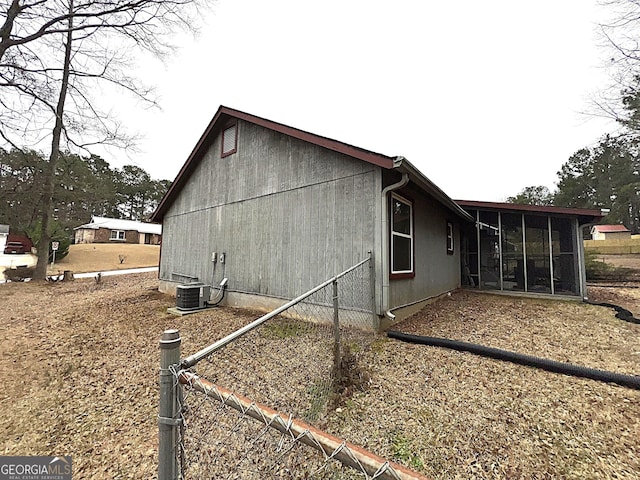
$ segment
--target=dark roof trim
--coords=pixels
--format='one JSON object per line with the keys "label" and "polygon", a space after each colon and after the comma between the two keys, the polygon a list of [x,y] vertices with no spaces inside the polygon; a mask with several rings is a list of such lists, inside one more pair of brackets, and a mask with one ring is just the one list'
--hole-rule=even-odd
{"label": "dark roof trim", "polygon": [[292,137],[341,153],[384,168],[392,168],[393,164],[393,158],[385,155],[373,152],[338,141],[311,133],[292,127],[246,113],[224,107],[219,107],[226,113],[235,117]]}
{"label": "dark roof trim", "polygon": [[253,115],[226,107],[221,105],[197,143],[166,194],[151,217],[151,221],[161,222],[164,215],[178,193],[182,188],[218,132],[228,124],[229,120],[233,118],[243,120],[269,129],[328,149],[388,169],[393,168],[394,162],[393,158],[331,139],[317,135]]}
{"label": "dark roof trim", "polygon": [[529,205],[497,202],[490,202],[463,200],[456,200],[457,204],[464,208],[499,210],[503,211],[505,210],[522,212],[536,214],[565,215],[579,217],[580,224],[597,222],[606,215],[599,209],[588,209],[546,206]]}

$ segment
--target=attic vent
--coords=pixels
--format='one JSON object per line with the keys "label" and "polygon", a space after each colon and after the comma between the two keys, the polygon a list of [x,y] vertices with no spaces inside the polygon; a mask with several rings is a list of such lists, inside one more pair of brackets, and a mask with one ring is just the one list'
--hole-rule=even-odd
{"label": "attic vent", "polygon": [[222,139],[222,148],[221,155],[222,157],[233,154],[237,151],[237,123],[229,126],[223,130]]}

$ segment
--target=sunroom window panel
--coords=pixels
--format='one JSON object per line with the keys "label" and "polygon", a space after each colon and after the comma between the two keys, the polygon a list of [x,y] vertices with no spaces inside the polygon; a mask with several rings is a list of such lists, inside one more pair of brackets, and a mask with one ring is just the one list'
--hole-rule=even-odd
{"label": "sunroom window panel", "polygon": [[480,277],[481,287],[485,289],[500,289],[500,247],[499,240],[500,236],[499,231],[498,212],[481,211],[479,215],[480,264]]}
{"label": "sunroom window panel", "polygon": [[563,218],[551,217],[553,264],[554,290],[555,294],[575,295],[579,295],[579,287],[577,279],[578,271],[578,257],[576,251],[575,234],[572,220],[567,218]]}
{"label": "sunroom window panel", "polygon": [[525,220],[526,230],[525,234],[526,242],[526,260],[527,282],[527,291],[531,292],[546,293],[551,293],[550,245],[549,240],[548,217],[544,216],[526,215]]}
{"label": "sunroom window panel", "polygon": [[521,214],[501,213],[502,242],[503,290],[509,290],[524,291],[525,283],[525,273],[522,225],[522,218]]}
{"label": "sunroom window panel", "polygon": [[[462,232],[461,237],[462,241],[461,245],[462,261],[461,272],[463,285],[470,286],[475,288],[479,287],[478,262],[479,262],[478,247],[478,234],[477,225],[461,225]],[[474,219],[477,219],[478,211],[470,209],[468,212]]]}

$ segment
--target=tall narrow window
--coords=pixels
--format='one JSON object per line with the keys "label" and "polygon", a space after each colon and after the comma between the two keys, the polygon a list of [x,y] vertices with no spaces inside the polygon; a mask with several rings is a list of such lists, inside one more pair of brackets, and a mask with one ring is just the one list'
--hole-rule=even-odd
{"label": "tall narrow window", "polygon": [[401,278],[407,276],[413,276],[414,272],[413,257],[413,208],[411,202],[401,197],[394,194],[391,200],[391,273],[395,278]]}
{"label": "tall narrow window", "polygon": [[478,219],[479,231],[479,243],[480,261],[479,265],[480,285],[482,289],[501,289],[500,234],[498,212],[492,211],[480,211]]}
{"label": "tall narrow window", "polygon": [[222,135],[222,145],[221,156],[224,157],[232,154],[237,151],[237,124],[234,124],[227,127],[223,130]]}
{"label": "tall narrow window", "polygon": [[502,243],[502,258],[501,262],[503,285],[502,290],[525,291],[525,260],[524,256],[525,246],[523,243],[523,222],[522,215],[518,213],[500,212],[501,239]]}
{"label": "tall narrow window", "polygon": [[446,226],[447,244],[447,254],[452,255],[453,255],[454,251],[454,239],[453,226],[451,222],[447,222]]}
{"label": "tall narrow window", "polygon": [[554,293],[559,294],[568,294],[579,295],[580,289],[578,275],[579,269],[576,240],[576,228],[574,225],[574,220],[567,218],[551,217],[552,242],[554,289]]}
{"label": "tall narrow window", "polygon": [[525,217],[525,238],[526,258],[527,292],[552,293],[551,280],[550,251],[548,217],[543,215],[531,215],[527,214]]}

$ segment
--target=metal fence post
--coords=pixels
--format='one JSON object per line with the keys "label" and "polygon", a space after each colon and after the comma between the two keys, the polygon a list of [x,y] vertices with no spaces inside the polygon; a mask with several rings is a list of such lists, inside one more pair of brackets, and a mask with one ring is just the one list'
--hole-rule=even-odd
{"label": "metal fence post", "polygon": [[341,361],[340,354],[340,337],[339,314],[338,289],[338,280],[336,279],[332,282],[333,292],[333,312],[334,334],[334,371],[336,372],[336,376],[340,374],[340,365]]}
{"label": "metal fence post", "polygon": [[376,312],[377,311],[376,298],[376,277],[374,257],[372,251],[368,251],[369,259],[369,283],[370,293],[369,291],[370,299],[370,305],[373,328],[376,332],[380,330],[380,320]]}
{"label": "metal fence post", "polygon": [[158,480],[177,480],[179,471],[177,459],[178,437],[178,428],[181,422],[177,411],[179,407],[178,396],[179,387],[176,379],[169,367],[180,364],[180,349],[181,339],[178,329],[170,329],[163,332],[160,342],[160,370],[159,379],[160,387],[159,410],[159,431]]}

